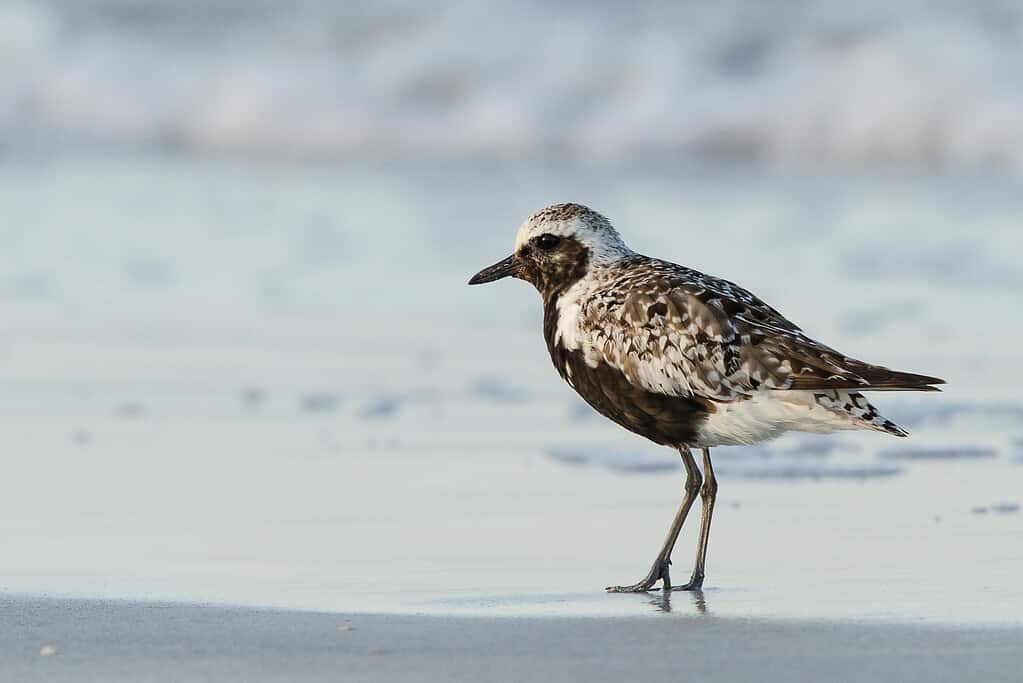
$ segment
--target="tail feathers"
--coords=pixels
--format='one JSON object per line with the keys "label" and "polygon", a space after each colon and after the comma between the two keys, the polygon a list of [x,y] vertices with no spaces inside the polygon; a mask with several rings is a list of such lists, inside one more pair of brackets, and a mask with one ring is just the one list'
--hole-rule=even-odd
{"label": "tail feathers", "polygon": [[814,394],[816,402],[821,406],[835,413],[842,415],[861,427],[883,432],[899,437],[907,437],[910,433],[890,420],[883,417],[879,412],[861,393],[838,390]]}

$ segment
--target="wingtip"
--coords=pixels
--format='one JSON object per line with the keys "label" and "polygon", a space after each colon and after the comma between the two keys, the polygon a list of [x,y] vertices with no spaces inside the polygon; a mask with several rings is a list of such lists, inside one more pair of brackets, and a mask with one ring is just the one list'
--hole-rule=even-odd
{"label": "wingtip", "polygon": [[[931,392],[940,392],[943,390],[935,385],[943,385],[947,384],[946,380],[935,377],[920,375],[916,375],[909,373],[899,373],[898,372],[890,386],[892,390]],[[883,385],[869,387],[872,389],[883,388]]]}

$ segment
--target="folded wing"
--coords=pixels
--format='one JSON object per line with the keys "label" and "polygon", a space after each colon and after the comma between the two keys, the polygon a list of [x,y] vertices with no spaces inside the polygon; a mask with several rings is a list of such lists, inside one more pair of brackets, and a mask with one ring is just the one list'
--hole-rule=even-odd
{"label": "folded wing", "polygon": [[655,263],[657,277],[641,281],[613,282],[606,292],[615,292],[614,297],[596,297],[585,305],[579,318],[586,356],[595,363],[602,361],[622,371],[631,383],[657,393],[730,401],[764,390],[829,390],[834,389],[938,391],[934,385],[945,383],[938,378],[896,371],[859,361],[811,339],[770,306],[737,285],[665,262]]}

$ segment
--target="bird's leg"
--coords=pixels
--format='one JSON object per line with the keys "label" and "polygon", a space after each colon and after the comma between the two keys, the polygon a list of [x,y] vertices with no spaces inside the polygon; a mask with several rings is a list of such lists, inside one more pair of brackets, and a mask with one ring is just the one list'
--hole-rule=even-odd
{"label": "bird's leg", "polygon": [[663,545],[647,575],[637,583],[626,586],[612,586],[605,588],[609,592],[644,592],[650,590],[660,579],[665,590],[671,590],[670,575],[669,571],[671,554],[688,513],[702,484],[702,478],[693,455],[687,447],[679,448],[686,471],[686,479],[683,499],[672,523]]}
{"label": "bird's leg", "polygon": [[671,590],[700,590],[704,582],[706,557],[712,516],[718,488],[710,457],[710,452],[708,448],[702,448],[704,472],[703,486],[700,492],[702,503],[701,528],[694,569],[690,581],[684,585],[675,587]]}

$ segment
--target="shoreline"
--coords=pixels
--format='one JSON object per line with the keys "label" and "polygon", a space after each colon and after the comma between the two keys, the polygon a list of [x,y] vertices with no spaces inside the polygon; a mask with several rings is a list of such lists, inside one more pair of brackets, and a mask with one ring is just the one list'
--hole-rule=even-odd
{"label": "shoreline", "polygon": [[0,679],[24,681],[179,681],[183,680],[310,681],[332,680],[519,681],[535,675],[541,680],[615,681],[683,674],[712,677],[714,681],[844,680],[1011,681],[1017,674],[1023,643],[1023,629],[896,624],[867,624],[849,621],[790,621],[703,616],[659,619],[627,617],[518,617],[339,614],[179,604],[55,599],[27,597],[0,597]]}

